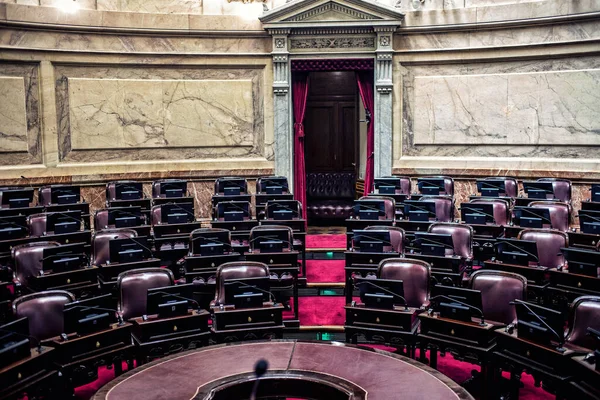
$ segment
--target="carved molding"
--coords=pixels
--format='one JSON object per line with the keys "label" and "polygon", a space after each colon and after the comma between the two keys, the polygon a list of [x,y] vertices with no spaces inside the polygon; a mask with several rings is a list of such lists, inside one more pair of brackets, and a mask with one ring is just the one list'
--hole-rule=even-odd
{"label": "carved molding", "polygon": [[359,48],[368,48],[370,49],[375,48],[375,37],[353,37],[347,38],[324,37],[322,38],[290,39],[290,49],[315,49],[338,48],[344,49]]}
{"label": "carved molding", "polygon": [[342,13],[350,16],[356,19],[365,20],[377,20],[382,19],[374,15],[359,11],[359,10],[347,7],[340,4],[334,3],[327,3],[322,5],[298,14],[284,20],[285,21],[293,22],[304,21],[312,18],[318,15],[323,14],[330,11]]}

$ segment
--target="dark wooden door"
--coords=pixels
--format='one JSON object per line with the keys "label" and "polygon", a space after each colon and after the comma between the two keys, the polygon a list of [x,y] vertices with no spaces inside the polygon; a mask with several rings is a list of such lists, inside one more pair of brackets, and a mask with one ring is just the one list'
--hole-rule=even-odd
{"label": "dark wooden door", "polygon": [[310,74],[309,92],[305,120],[305,160],[307,173],[314,172],[354,172],[356,167],[358,114],[357,107],[358,96],[356,79],[354,72],[350,71],[342,72],[314,72]]}

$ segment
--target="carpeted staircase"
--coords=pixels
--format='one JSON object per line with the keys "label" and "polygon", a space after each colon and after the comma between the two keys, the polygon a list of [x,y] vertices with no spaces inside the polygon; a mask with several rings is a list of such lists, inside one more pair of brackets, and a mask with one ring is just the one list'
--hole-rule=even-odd
{"label": "carpeted staircase", "polygon": [[[344,233],[336,234],[310,234],[306,236],[307,248],[306,287],[300,291],[299,308],[299,315],[301,332],[317,333],[311,339],[335,340],[344,341],[344,335],[342,331],[345,319],[343,289],[344,281],[344,263],[343,255],[346,245],[346,237]],[[478,366],[454,359],[450,354],[438,358],[438,370],[458,382],[462,382],[469,378],[472,370],[479,370]],[[114,372],[103,367],[99,370],[99,379],[92,383],[81,387],[76,390],[76,399],[88,399],[104,384],[114,378]],[[524,386],[519,393],[522,400],[551,399],[555,397],[534,385],[533,377],[523,373],[522,380]],[[396,349],[377,345],[372,346],[393,351]]]}

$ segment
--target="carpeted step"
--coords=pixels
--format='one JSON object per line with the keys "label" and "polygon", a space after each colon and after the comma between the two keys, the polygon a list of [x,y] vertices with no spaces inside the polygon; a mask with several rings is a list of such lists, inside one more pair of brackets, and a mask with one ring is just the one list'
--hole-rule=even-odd
{"label": "carpeted step", "polygon": [[330,283],[345,283],[345,260],[307,260],[306,265],[306,273],[307,283],[325,282]]}
{"label": "carpeted step", "polygon": [[346,235],[334,234],[326,234],[322,235],[306,235],[306,249],[325,249],[346,250]]}

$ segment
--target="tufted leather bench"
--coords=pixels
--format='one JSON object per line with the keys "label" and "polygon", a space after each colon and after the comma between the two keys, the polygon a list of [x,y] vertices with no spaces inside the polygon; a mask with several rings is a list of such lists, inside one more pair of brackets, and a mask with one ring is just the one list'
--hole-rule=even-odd
{"label": "tufted leather bench", "polygon": [[340,172],[327,172],[325,173],[311,173],[307,174],[307,216],[309,220],[322,219],[346,219],[350,217],[355,197],[355,184],[356,178],[354,173]]}

